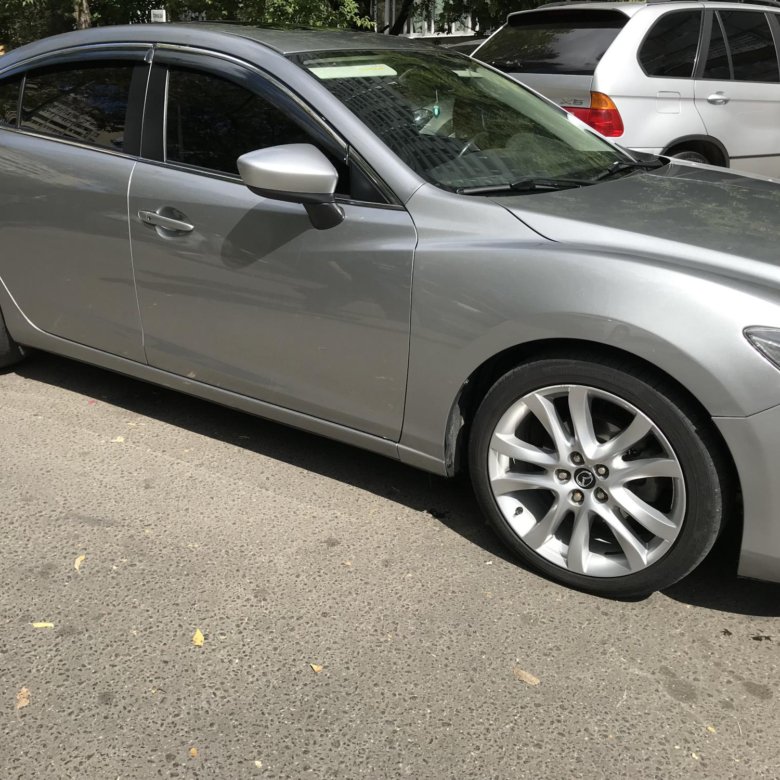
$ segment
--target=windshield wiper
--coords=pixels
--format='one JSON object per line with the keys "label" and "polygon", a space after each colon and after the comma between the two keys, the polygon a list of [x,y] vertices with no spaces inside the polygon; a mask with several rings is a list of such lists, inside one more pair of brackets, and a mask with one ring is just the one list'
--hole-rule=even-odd
{"label": "windshield wiper", "polygon": [[539,192],[563,190],[590,185],[594,181],[574,178],[559,178],[525,177],[510,183],[483,186],[463,187],[456,190],[457,194],[473,195],[512,192],[522,193],[527,192]]}
{"label": "windshield wiper", "polygon": [[649,161],[624,161],[618,160],[614,162],[604,171],[590,181],[596,182],[603,180],[630,170],[651,170],[665,166],[667,163],[657,159]]}

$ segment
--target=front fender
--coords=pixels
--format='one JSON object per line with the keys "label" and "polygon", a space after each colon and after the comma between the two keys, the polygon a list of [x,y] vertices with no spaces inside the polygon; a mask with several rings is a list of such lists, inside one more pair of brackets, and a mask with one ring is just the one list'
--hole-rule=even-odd
{"label": "front fender", "polygon": [[[749,345],[741,331],[751,324],[780,325],[780,306],[772,289],[727,279],[714,272],[674,265],[667,259],[609,250],[556,243],[542,238],[521,223],[504,221],[500,206],[493,215],[485,208],[477,225],[456,212],[465,199],[422,191],[409,203],[420,236],[414,266],[408,389],[400,452],[407,462],[446,474],[445,447],[449,414],[464,383],[487,361],[505,350],[563,339],[588,345],[603,345],[636,356],[673,377],[697,399],[711,416],[743,417],[780,404],[780,373]],[[448,203],[441,215],[433,206],[441,199]],[[419,194],[430,200],[414,209]]]}

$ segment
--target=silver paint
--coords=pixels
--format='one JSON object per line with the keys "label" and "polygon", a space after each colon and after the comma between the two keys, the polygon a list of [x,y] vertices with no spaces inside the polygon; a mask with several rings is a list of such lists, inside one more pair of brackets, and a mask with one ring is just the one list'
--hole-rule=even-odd
{"label": "silver paint", "polygon": [[[528,355],[563,345],[574,354],[593,347],[624,351],[675,378],[713,417],[735,460],[746,500],[741,574],[780,580],[780,496],[772,470],[780,458],[780,373],[742,337],[746,325],[780,326],[780,274],[776,224],[780,195],[778,184],[701,167],[677,165],[580,190],[499,198],[458,196],[424,183],[309,75],[272,49],[292,40],[291,49],[354,47],[351,36],[270,31],[248,33],[200,26],[142,25],[72,33],[11,52],[0,61],[4,70],[66,47],[109,44],[115,38],[221,50],[274,75],[350,143],[406,209],[343,203],[346,221],[331,230],[313,231],[302,205],[261,199],[237,181],[144,162],[0,129],[0,302],[10,333],[21,343],[93,363],[370,449],[440,474],[453,473],[459,416],[455,404],[479,368],[503,351],[523,347]],[[187,234],[142,221],[139,212],[158,214],[194,226]],[[414,47],[420,44],[382,40],[381,45]],[[381,41],[359,34],[363,47]]]}

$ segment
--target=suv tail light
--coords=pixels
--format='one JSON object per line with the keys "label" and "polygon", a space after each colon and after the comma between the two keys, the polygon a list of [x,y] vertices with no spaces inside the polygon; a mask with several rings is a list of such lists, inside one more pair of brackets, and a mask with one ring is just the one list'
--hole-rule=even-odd
{"label": "suv tail light", "polygon": [[598,92],[591,92],[591,102],[588,108],[568,106],[561,106],[603,135],[609,137],[620,137],[624,131],[624,126],[619,112],[615,104],[609,96]]}

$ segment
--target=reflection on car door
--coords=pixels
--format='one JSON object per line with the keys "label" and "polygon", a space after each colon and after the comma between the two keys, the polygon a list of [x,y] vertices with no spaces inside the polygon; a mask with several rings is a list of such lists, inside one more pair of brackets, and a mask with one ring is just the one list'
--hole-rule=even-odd
{"label": "reflection on car door", "polygon": [[[385,202],[343,204],[347,219],[333,230],[315,231],[301,205],[260,198],[248,190],[237,177],[236,157],[252,149],[284,143],[314,141],[297,117],[272,102],[276,91],[257,74],[214,59],[172,54],[156,59],[151,82],[147,123],[153,125],[155,95],[167,95],[166,121],[162,140],[145,133],[144,154],[165,161],[138,163],[130,187],[131,238],[147,359],[149,364],[205,383],[388,438],[397,438],[401,427],[407,367],[412,257],[417,235],[407,211]],[[156,213],[178,221],[165,227],[144,222],[138,212]],[[340,187],[357,175],[342,165]]]}
{"label": "reflection on car door", "polygon": [[718,139],[725,145],[735,169],[777,176],[780,172],[780,72],[769,15],[759,11],[721,10],[709,14],[710,35],[708,52],[695,84],[695,102],[709,135]]}
{"label": "reflection on car door", "polygon": [[58,57],[55,64],[42,65],[26,72],[20,117],[12,116],[5,124],[22,132],[4,132],[0,148],[0,171],[3,187],[0,276],[27,317],[39,328],[57,336],[142,362],[144,358],[128,238],[127,189],[140,138],[140,111],[149,68],[143,64],[144,51],[114,51],[97,58],[81,52],[78,59]]}

